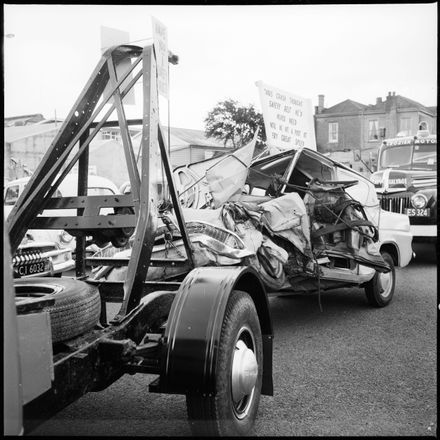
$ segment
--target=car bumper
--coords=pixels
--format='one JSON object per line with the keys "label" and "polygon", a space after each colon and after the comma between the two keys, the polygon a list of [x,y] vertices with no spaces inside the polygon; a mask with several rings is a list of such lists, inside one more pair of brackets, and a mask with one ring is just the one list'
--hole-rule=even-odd
{"label": "car bumper", "polygon": [[68,261],[54,265],[52,263],[50,266],[50,270],[38,273],[26,275],[26,278],[37,277],[53,276],[57,274],[61,274],[64,272],[71,270],[75,268],[75,263],[72,259],[68,260]]}
{"label": "car bumper", "polygon": [[75,264],[74,260],[70,258],[70,259],[61,263],[54,264],[52,274],[56,274],[65,272],[66,271],[71,270],[75,268]]}
{"label": "car bumper", "polygon": [[[72,255],[70,249],[62,249],[58,250],[55,250],[44,253],[42,253],[39,261],[45,261],[45,269],[43,272],[39,272],[31,274],[22,274],[20,271],[20,265],[19,258],[14,258],[14,271],[18,272],[19,276],[25,276],[26,278],[37,277],[53,276],[71,270],[75,268],[75,262],[72,258]],[[32,263],[32,259],[28,259],[27,262]]]}
{"label": "car bumper", "polygon": [[435,224],[433,225],[411,225],[410,228],[415,240],[419,238],[419,237],[422,238],[427,237],[435,239],[437,236],[437,225]]}

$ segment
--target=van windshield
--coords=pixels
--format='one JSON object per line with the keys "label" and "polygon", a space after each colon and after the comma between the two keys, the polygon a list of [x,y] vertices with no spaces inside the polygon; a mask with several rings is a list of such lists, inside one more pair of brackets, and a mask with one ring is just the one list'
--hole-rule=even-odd
{"label": "van windshield", "polygon": [[437,170],[437,145],[432,143],[429,144],[404,145],[398,146],[394,146],[384,149],[382,152],[379,165],[381,169],[392,168],[396,168],[418,170]]}

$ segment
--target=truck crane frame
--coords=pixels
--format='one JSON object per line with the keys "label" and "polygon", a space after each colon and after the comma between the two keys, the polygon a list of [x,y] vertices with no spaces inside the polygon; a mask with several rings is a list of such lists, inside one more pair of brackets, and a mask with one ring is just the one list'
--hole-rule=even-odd
{"label": "truck crane frame", "polygon": [[[76,285],[99,293],[101,307],[99,323],[81,335],[52,344],[50,387],[23,405],[23,423],[25,432],[90,391],[102,390],[125,374],[145,373],[159,376],[149,386],[150,392],[186,394],[189,418],[195,434],[242,435],[250,432],[256,416],[260,394],[272,395],[272,326],[265,289],[256,271],[247,266],[195,267],[193,251],[172,174],[165,137],[159,121],[156,60],[153,46],[120,45],[110,48],[103,55],[61,128],[7,219],[6,227],[13,255],[28,229],[63,229],[76,237]],[[107,196],[87,195],[87,181],[90,144],[101,128],[119,126],[132,193]],[[152,253],[161,212],[157,202],[157,190],[152,183],[152,177],[160,165],[164,169],[172,205],[184,244],[185,258],[153,258]],[[132,250],[130,259],[86,258],[87,236],[98,242],[125,243],[134,230]],[[16,305],[17,318],[24,321],[34,315],[47,313],[56,302],[51,293],[35,295],[27,292]],[[86,263],[97,265],[127,265],[127,276],[124,282],[96,281],[86,274]],[[141,119],[127,120],[122,100],[142,77],[143,113]],[[75,164],[78,164],[78,197],[53,197],[56,189]],[[161,281],[146,281],[149,267],[180,267],[180,275]],[[141,166],[139,172],[129,131],[129,125],[142,125]],[[45,210],[68,209],[77,209],[77,216],[43,216]],[[107,321],[106,304],[110,302],[121,303],[121,308],[112,320]],[[39,281],[35,278],[20,288],[36,293]],[[129,60],[130,67],[121,75],[117,66]],[[114,215],[100,215],[101,208],[114,208]],[[56,285],[57,279],[44,278],[44,285]],[[108,121],[114,110],[118,121]],[[21,280],[15,280],[17,295]],[[24,364],[33,362],[28,354]],[[52,340],[49,332],[41,337]]]}

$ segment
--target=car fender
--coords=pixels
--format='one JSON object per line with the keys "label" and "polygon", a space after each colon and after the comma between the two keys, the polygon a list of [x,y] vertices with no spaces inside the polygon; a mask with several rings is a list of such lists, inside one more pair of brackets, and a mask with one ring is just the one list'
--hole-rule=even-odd
{"label": "car fender", "polygon": [[395,265],[399,267],[404,267],[409,264],[413,254],[412,245],[413,236],[410,229],[410,225],[408,216],[401,214],[391,212],[380,209],[379,237],[381,250],[390,249],[390,246],[394,247],[396,253],[395,256]]}
{"label": "car fender", "polygon": [[273,336],[271,319],[265,289],[255,270],[249,267],[237,266],[228,267],[202,267],[192,270],[186,277],[181,285],[171,308],[165,333],[165,343],[161,363],[161,372],[158,392],[179,394],[196,393],[207,395],[215,393],[215,373],[217,352],[226,305],[233,290],[243,290],[250,294],[255,304],[260,322],[263,340],[263,377],[262,394],[273,395],[272,372],[272,342]]}

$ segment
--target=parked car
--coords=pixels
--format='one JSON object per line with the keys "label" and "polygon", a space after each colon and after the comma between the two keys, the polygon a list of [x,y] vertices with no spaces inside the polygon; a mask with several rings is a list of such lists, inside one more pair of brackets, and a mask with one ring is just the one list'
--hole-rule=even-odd
{"label": "parked car", "polygon": [[[176,168],[173,173],[184,206],[183,212],[190,238],[195,250],[194,254],[197,265],[220,265],[247,264],[257,269],[268,291],[276,294],[309,293],[344,286],[364,286],[369,304],[380,307],[387,305],[393,297],[395,285],[395,267],[405,267],[412,258],[412,236],[407,216],[382,210],[373,184],[362,175],[312,150],[291,150],[257,160],[247,169],[242,159],[234,161],[233,157],[204,161]],[[168,218],[172,227],[160,228],[153,255],[177,257],[184,251],[173,215]],[[107,267],[98,271],[96,276],[115,281],[126,279],[126,267],[113,268]],[[173,276],[173,269],[151,268],[149,278]],[[130,257],[130,248],[114,254],[115,259]],[[172,231],[173,245],[169,245],[163,235],[168,229]]]}
{"label": "parked car", "polygon": [[59,244],[51,241],[34,241],[27,238],[20,245],[12,259],[12,264],[15,277],[55,276],[59,277],[65,272],[74,269],[75,265],[72,256],[72,252],[70,248],[61,248]]}
{"label": "parked car", "polygon": [[[46,276],[59,276],[75,267],[74,257],[75,245],[75,238],[63,230],[45,230],[33,229],[28,231],[24,240],[13,257],[14,276],[19,277]],[[6,219],[30,178],[26,177],[5,183],[4,192],[4,209]],[[88,183],[88,195],[95,195],[118,194],[118,189],[110,180],[100,176],[90,175]],[[77,186],[78,176],[70,173],[61,183],[52,197],[71,196],[77,195]],[[71,215],[73,210],[65,210],[61,215]],[[45,211],[45,215],[51,212]]]}

